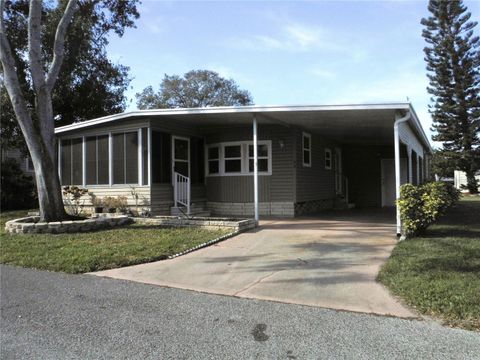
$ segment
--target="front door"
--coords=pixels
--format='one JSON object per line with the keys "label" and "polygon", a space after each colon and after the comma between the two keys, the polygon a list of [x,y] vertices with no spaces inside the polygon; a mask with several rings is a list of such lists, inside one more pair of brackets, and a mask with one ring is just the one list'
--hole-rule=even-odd
{"label": "front door", "polygon": [[[395,205],[396,198],[395,159],[381,159],[381,168],[382,202],[382,207]],[[401,170],[400,172],[401,176],[401,184],[407,183],[407,162],[405,158],[400,158]]]}
{"label": "front door", "polygon": [[[173,136],[172,139],[172,173],[176,172],[184,176],[189,177],[190,175],[190,139],[188,138]],[[171,177],[174,179],[174,176]]]}

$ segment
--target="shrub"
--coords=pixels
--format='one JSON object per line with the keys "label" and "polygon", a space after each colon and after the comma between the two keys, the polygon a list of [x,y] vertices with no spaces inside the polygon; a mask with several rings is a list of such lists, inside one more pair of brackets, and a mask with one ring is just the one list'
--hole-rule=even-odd
{"label": "shrub", "polygon": [[116,199],[116,205],[115,207],[122,213],[126,213],[128,209],[127,197],[125,196],[118,196]]}
{"label": "shrub", "polygon": [[399,207],[401,216],[403,233],[407,236],[411,236],[423,234],[429,225],[434,222],[445,213],[447,209],[453,205],[459,198],[459,191],[455,189],[452,185],[442,182],[432,182],[417,186],[410,184],[406,184],[402,185],[400,198],[397,202]]}
{"label": "shrub", "polygon": [[89,192],[87,189],[75,186],[64,186],[63,189],[64,203],[66,207],[66,210],[69,215],[77,216],[82,213],[82,205],[84,204],[85,200],[80,199]]}
{"label": "shrub", "polygon": [[17,161],[14,159],[6,158],[1,164],[1,207],[2,211],[9,210],[18,210],[34,208],[38,206],[36,188],[32,177],[25,175]]}

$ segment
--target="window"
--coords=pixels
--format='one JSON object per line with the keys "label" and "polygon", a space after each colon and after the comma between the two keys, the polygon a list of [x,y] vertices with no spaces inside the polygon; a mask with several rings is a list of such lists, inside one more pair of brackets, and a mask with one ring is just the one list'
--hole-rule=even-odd
{"label": "window", "polygon": [[230,145],[224,147],[224,173],[238,173],[242,172],[242,145]]}
{"label": "window", "polygon": [[219,174],[220,170],[220,150],[219,146],[213,146],[208,148],[208,158],[207,156],[208,162],[208,174]]}
{"label": "window", "polygon": [[[216,176],[251,175],[254,170],[254,151],[252,142],[242,141],[244,142],[234,142],[214,144],[209,145],[206,154],[207,164],[206,169],[209,176]],[[258,170],[260,175],[271,175],[271,141],[259,141],[257,150],[258,152]]]}
{"label": "window", "polygon": [[82,185],[83,183],[82,144],[82,138],[75,139],[71,139],[61,140],[61,162],[60,166],[61,172],[61,181],[62,185]]}
{"label": "window", "polygon": [[109,144],[108,135],[103,135],[99,136],[86,137],[85,140],[86,174],[86,185],[109,185]]}
{"label": "window", "polygon": [[[268,172],[269,170],[269,148],[267,144],[258,144],[257,150],[258,162],[258,172]],[[249,145],[249,172],[252,173],[254,172],[254,147],[253,145]]]}
{"label": "window", "polygon": [[311,135],[306,133],[303,133],[302,138],[302,148],[303,166],[307,167],[311,167]]}
{"label": "window", "polygon": [[113,184],[138,184],[138,132],[127,132],[125,133],[120,133],[112,134],[113,148],[113,154],[112,158],[113,162]]}
{"label": "window", "polygon": [[331,170],[332,166],[332,153],[331,149],[327,148],[325,150],[325,169],[330,170]]}

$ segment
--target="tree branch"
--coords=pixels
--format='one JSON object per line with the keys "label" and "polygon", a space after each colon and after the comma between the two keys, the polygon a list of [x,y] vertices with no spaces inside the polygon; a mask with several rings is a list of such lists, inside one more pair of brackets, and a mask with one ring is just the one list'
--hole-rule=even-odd
{"label": "tree branch", "polygon": [[[64,55],[64,47],[65,39],[68,27],[78,7],[77,0],[69,0],[68,4],[62,17],[57,27],[54,43],[54,54],[52,64],[48,73],[46,83],[47,81],[47,86],[50,91],[52,90],[54,86],[56,81],[63,61]],[[30,0],[34,2],[36,0]]]}
{"label": "tree branch", "polygon": [[12,105],[19,124],[24,134],[27,132],[32,131],[33,127],[33,123],[27,104],[23,95],[18,77],[16,71],[15,62],[8,39],[6,35],[4,20],[4,7],[5,3],[4,0],[0,0],[0,60],[2,64],[4,76],[3,78],[5,86],[10,97]]}
{"label": "tree branch", "polygon": [[42,0],[30,0],[28,26],[28,42],[29,60],[30,70],[35,91],[39,93],[41,88],[45,85],[45,77],[43,65],[42,52],[41,48],[42,44],[41,37],[42,32],[41,27]]}

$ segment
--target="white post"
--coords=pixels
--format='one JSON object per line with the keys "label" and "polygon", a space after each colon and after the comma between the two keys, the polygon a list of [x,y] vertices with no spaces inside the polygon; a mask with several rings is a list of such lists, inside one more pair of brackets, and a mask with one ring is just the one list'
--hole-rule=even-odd
{"label": "white post", "polygon": [[82,138],[82,186],[85,187],[86,185],[86,139],[84,135]]}
{"label": "white post", "polygon": [[259,218],[259,214],[258,191],[258,150],[257,127],[257,123],[256,116],[254,113],[253,118],[253,138],[254,160],[254,213],[255,221],[258,226]]}
{"label": "white post", "polygon": [[109,186],[112,186],[113,182],[113,141],[112,134],[110,131],[109,136],[109,144],[108,142],[109,148]]}
{"label": "white post", "polygon": [[148,149],[148,162],[147,167],[148,165],[148,185],[151,186],[152,186],[152,154],[151,156],[152,150],[152,134],[151,127],[148,127],[148,145],[147,143]]}
{"label": "white post", "polygon": [[416,168],[416,175],[417,179],[416,180],[416,184],[419,185],[420,183],[420,157],[417,153]]}
{"label": "white post", "polygon": [[61,153],[62,149],[61,142],[62,141],[61,138],[58,138],[58,145],[57,143],[58,149],[58,165],[57,163],[58,169],[58,174],[60,183],[61,185],[62,180],[61,163],[62,162]]}
{"label": "white post", "polygon": [[[399,124],[408,121],[410,118],[410,112],[406,112],[408,113],[403,117],[399,117],[401,115],[395,114],[396,120],[394,124],[394,141],[395,163],[395,174],[396,196],[397,201],[400,197],[401,176],[400,151]],[[400,213],[398,205],[396,205],[396,228],[397,236],[401,236],[401,220]]]}
{"label": "white post", "polygon": [[139,186],[143,186],[143,145],[142,132],[142,128],[139,128],[138,131],[137,139],[138,145],[137,149],[138,151],[138,177],[137,175]]}
{"label": "white post", "polygon": [[413,170],[412,163],[412,150],[410,146],[409,145],[407,149],[408,155],[408,165],[409,177],[408,181],[411,185],[413,180],[413,176],[412,172]]}

